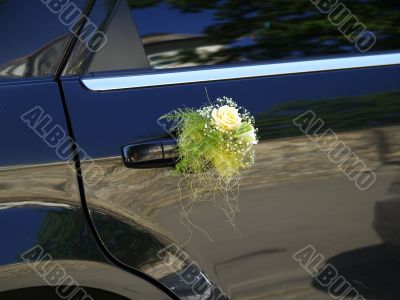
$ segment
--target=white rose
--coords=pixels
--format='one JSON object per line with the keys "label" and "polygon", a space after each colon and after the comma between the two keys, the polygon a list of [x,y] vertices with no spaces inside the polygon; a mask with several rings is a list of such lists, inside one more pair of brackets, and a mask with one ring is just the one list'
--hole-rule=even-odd
{"label": "white rose", "polygon": [[236,134],[235,135],[236,138],[240,139],[246,143],[252,144],[253,145],[258,143],[258,142],[254,127],[250,124],[245,122],[243,122],[241,127],[238,129],[238,133]]}
{"label": "white rose", "polygon": [[239,127],[242,121],[237,109],[233,107],[226,105],[225,105],[218,108],[214,108],[212,112],[212,118],[216,126],[220,131],[225,132],[233,131]]}

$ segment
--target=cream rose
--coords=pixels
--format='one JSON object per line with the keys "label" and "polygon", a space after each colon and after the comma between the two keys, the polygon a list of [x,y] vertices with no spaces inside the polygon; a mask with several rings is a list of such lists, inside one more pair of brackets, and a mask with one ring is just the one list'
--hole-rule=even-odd
{"label": "cream rose", "polygon": [[216,126],[220,131],[225,132],[233,131],[239,127],[242,121],[237,109],[233,107],[226,105],[225,105],[218,108],[214,108],[212,112],[212,118]]}

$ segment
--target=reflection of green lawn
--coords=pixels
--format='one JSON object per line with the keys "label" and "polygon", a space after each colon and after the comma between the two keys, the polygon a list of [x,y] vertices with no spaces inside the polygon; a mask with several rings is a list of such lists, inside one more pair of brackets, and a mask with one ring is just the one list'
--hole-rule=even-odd
{"label": "reflection of green lawn", "polygon": [[334,99],[294,101],[283,103],[276,106],[270,110],[260,114],[256,118],[256,125],[259,129],[260,139],[268,139],[302,135],[302,132],[292,123],[293,119],[302,113],[308,110],[315,112],[316,116],[324,121],[327,128],[332,128],[335,132],[366,128],[371,128],[400,123],[400,92],[393,92],[363,96],[334,98]]}

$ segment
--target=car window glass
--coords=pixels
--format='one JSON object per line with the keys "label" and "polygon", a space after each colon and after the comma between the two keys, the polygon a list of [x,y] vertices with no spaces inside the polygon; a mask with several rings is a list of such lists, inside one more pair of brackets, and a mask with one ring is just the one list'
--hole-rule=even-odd
{"label": "car window glass", "polygon": [[317,1],[303,0],[213,0],[209,1],[177,0],[158,1],[154,0],[129,0],[128,2],[148,58],[153,68],[171,68],[232,63],[266,61],[277,59],[292,59],[340,54],[362,54],[367,52],[398,49],[400,45],[398,35],[400,28],[400,2],[392,0],[356,0],[343,2],[324,0]]}

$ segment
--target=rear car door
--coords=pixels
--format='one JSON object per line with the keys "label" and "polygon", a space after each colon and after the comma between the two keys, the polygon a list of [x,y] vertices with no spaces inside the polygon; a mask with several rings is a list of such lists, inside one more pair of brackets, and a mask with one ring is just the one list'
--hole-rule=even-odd
{"label": "rear car door", "polygon": [[[106,1],[96,3],[89,17],[105,34],[108,41],[93,51],[82,42],[76,45],[61,79],[80,159],[81,187],[84,191],[83,202],[100,239],[109,253],[121,262],[139,270],[161,282],[182,299],[330,299],[331,295],[370,299],[395,299],[400,293],[395,279],[400,262],[399,241],[399,180],[400,60],[398,32],[398,3],[393,1],[335,3],[328,1],[208,1],[207,2],[179,1]],[[234,228],[214,202],[204,201],[195,204],[190,213],[190,222],[182,220],[181,205],[191,201],[179,187],[179,177],[171,174],[172,169],[163,158],[160,143],[170,143],[169,124],[159,120],[162,115],[183,107],[197,108],[222,96],[231,97],[254,114],[260,141],[255,147],[255,165],[243,173]],[[149,159],[149,152],[160,161],[152,167],[128,166],[124,164],[123,146],[144,143],[144,151],[136,153],[138,158]]]}

